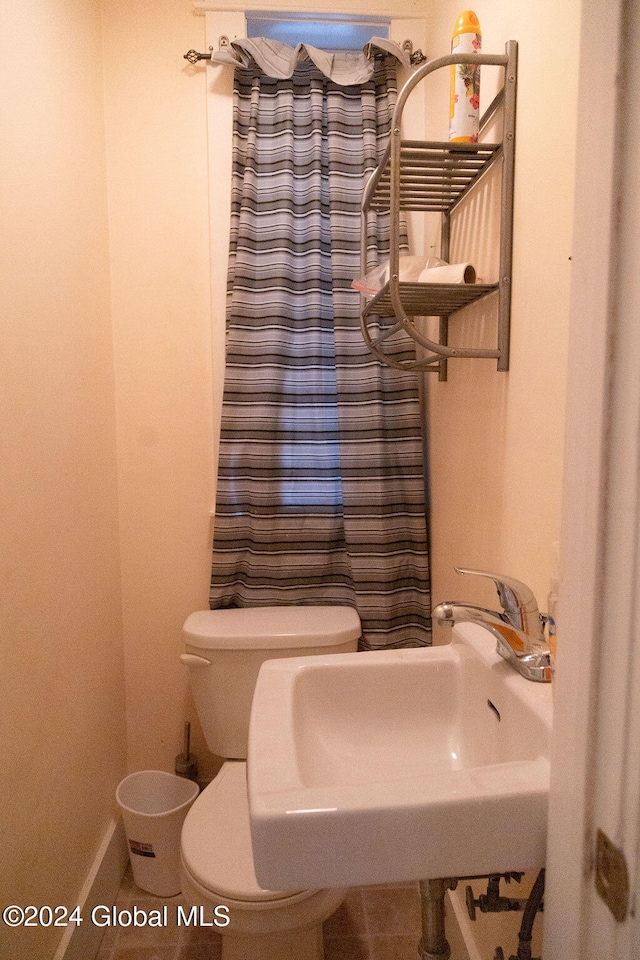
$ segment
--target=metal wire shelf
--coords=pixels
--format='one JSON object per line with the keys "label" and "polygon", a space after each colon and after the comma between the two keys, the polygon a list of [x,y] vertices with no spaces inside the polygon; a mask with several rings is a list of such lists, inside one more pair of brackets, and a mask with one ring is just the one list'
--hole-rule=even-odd
{"label": "metal wire shelf", "polygon": [[[511,300],[511,279],[517,71],[517,42],[508,41],[504,55],[453,55],[426,63],[411,76],[400,92],[393,116],[390,144],[366,186],[362,203],[362,273],[366,273],[367,233],[367,214],[369,210],[390,211],[391,233],[388,282],[372,300],[362,299],[361,325],[364,337],[373,353],[390,366],[406,369],[437,371],[441,380],[447,380],[447,359],[454,357],[497,359],[497,370],[508,371]],[[500,252],[499,280],[491,284],[442,284],[408,283],[400,280],[400,211],[436,212],[442,214],[441,257],[448,260],[451,235],[451,216],[477,186],[485,174],[499,160],[501,165]],[[498,66],[504,69],[504,83],[480,122],[481,134],[499,107],[503,107],[501,142],[464,144],[445,141],[401,140],[401,119],[407,98],[417,84],[434,71],[458,63],[472,63]],[[497,341],[496,348],[450,347],[448,343],[448,318],[464,306],[497,293]],[[385,345],[399,330],[407,334],[420,346],[415,360],[398,362],[385,352]],[[414,319],[429,316],[440,317],[438,340],[434,341],[424,335]],[[383,329],[388,318],[396,320]]]}

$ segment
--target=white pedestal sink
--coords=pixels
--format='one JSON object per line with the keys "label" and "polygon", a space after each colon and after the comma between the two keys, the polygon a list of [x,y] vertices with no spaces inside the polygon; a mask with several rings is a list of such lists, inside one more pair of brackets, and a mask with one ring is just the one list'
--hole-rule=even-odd
{"label": "white pedestal sink", "polygon": [[268,890],[347,886],[431,878],[481,875],[541,867],[545,858],[552,702],[550,685],[524,680],[495,651],[495,638],[480,625],[465,623],[455,626],[450,646],[272,660],[262,666],[253,703],[249,740],[248,775],[252,839],[257,881]]}

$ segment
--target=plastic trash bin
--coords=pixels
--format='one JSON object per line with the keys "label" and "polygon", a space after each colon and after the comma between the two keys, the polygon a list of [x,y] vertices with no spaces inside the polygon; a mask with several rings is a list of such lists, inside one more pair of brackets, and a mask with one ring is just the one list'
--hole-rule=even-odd
{"label": "plastic trash bin", "polygon": [[116,792],[116,798],[123,817],[134,881],[139,888],[158,896],[173,896],[181,892],[179,865],[181,829],[188,810],[198,795],[199,789],[195,782],[163,771],[148,770],[134,773],[121,780]]}

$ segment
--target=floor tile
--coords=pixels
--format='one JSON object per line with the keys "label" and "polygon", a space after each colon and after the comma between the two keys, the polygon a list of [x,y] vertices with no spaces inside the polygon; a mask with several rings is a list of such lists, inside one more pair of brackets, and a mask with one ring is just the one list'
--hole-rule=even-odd
{"label": "floor tile", "polygon": [[419,934],[421,929],[421,910],[418,886],[403,886],[364,888],[363,894],[364,906],[369,934],[373,936],[378,935],[400,935]]}
{"label": "floor tile", "polygon": [[323,932],[325,939],[348,937],[361,937],[366,935],[367,929],[364,904],[362,891],[358,888],[348,891],[344,902],[332,916],[327,919],[323,925]]}
{"label": "floor tile", "polygon": [[112,955],[112,960],[174,960],[176,951],[175,947],[165,946],[128,946],[115,949]]}
{"label": "floor tile", "polygon": [[[416,960],[420,935],[420,902],[417,884],[398,884],[355,888],[348,891],[341,907],[323,925],[325,960]],[[182,897],[158,898],[138,889],[128,871],[119,890],[116,902],[117,910],[133,913],[135,907],[150,919],[153,911],[162,911],[165,906],[167,914],[153,915],[153,920],[162,919],[163,925],[119,926],[106,928],[97,960],[220,960],[222,939],[218,932],[204,927],[177,926],[177,905],[188,908]]]}
{"label": "floor tile", "polygon": [[324,942],[325,954],[325,960],[373,960],[369,947],[368,940],[364,938],[348,937],[342,938],[325,938]]}
{"label": "floor tile", "polygon": [[371,938],[372,960],[416,960],[418,953],[418,946],[419,938],[415,936],[379,936]]}
{"label": "floor tile", "polygon": [[220,960],[222,946],[220,936],[213,935],[208,942],[202,939],[190,939],[181,943],[175,955],[175,960]]}

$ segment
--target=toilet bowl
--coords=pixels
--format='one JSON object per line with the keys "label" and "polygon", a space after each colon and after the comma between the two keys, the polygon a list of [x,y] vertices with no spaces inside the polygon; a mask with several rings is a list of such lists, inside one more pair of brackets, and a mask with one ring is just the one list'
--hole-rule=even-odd
{"label": "toilet bowl", "polygon": [[194,802],[184,822],[181,840],[181,877],[183,898],[202,910],[203,922],[210,923],[222,938],[222,960],[323,960],[322,922],[338,908],[346,893],[344,889],[271,891],[260,888],[255,877],[251,842],[246,770],[246,754],[251,700],[261,662],[276,657],[355,651],[360,633],[360,621],[353,608],[308,606],[199,611],[188,618],[183,631],[186,651],[180,658],[188,666],[196,706],[210,750],[226,759],[216,777]]}
{"label": "toilet bowl", "polygon": [[323,960],[322,922],[338,908],[345,896],[345,890],[267,891],[259,887],[253,870],[245,762],[227,760],[214,780],[192,805],[183,827],[181,849],[181,874],[183,895],[188,902],[201,908],[203,919],[222,935],[222,958],[228,960]]}

